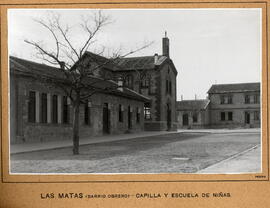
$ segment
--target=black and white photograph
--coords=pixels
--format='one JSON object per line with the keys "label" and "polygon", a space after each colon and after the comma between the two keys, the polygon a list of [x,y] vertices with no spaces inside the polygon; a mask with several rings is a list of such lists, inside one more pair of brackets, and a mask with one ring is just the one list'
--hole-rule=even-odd
{"label": "black and white photograph", "polygon": [[9,116],[10,174],[156,174],[165,173],[188,174],[227,174],[262,173],[261,109],[262,47],[262,12],[260,8],[223,8],[171,9],[8,9]]}

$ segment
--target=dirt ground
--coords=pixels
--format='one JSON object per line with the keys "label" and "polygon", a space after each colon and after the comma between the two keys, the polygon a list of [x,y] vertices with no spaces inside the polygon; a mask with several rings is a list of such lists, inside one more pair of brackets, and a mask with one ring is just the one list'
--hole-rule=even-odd
{"label": "dirt ground", "polygon": [[121,141],[107,142],[81,146],[79,155],[73,156],[71,148],[65,148],[25,153],[11,155],[11,172],[14,173],[194,173],[198,171],[252,147],[260,143],[260,133],[229,133],[180,133],[158,136],[139,138]]}

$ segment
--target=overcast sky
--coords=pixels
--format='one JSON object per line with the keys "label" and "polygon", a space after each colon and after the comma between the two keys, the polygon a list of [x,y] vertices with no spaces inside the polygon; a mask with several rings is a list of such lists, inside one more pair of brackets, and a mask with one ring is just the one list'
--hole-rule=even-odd
{"label": "overcast sky", "polygon": [[[108,25],[98,34],[97,38],[98,42],[90,49],[97,52],[100,46],[104,46],[112,50],[121,48],[123,52],[139,47],[146,42],[155,41],[150,47],[133,55],[134,56],[146,56],[162,53],[162,38],[166,29],[170,42],[170,57],[173,61],[178,72],[177,81],[177,97],[179,101],[182,94],[185,99],[194,99],[195,93],[199,99],[205,98],[207,91],[212,84],[250,82],[260,82],[261,68],[261,9],[177,9],[155,10],[143,9],[139,10],[131,9],[128,10],[124,9],[119,10],[107,9],[102,11],[107,15],[110,15],[113,20],[112,24]],[[9,11],[8,21],[9,53],[18,57],[32,60],[36,60],[34,54],[34,49],[22,40],[27,39],[41,41],[48,46],[52,45],[52,37],[47,35],[46,31],[33,21],[33,18],[42,18],[48,16],[48,10],[35,10],[37,9],[19,10],[13,9]],[[56,10],[61,14],[63,22],[73,25],[75,25],[81,20],[81,16],[88,14],[91,10]],[[76,32],[77,28],[75,27],[75,34],[73,34],[72,39],[75,43],[79,43],[82,38],[82,33]]]}

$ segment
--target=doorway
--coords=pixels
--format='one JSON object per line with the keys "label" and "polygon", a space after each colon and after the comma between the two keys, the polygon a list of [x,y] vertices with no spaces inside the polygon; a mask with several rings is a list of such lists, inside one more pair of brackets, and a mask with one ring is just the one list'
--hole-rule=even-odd
{"label": "doorway", "polygon": [[167,130],[170,130],[171,128],[171,109],[169,104],[167,104]]}
{"label": "doorway", "polygon": [[103,133],[108,134],[110,133],[110,113],[108,105],[108,103],[104,103],[103,108]]}
{"label": "doorway", "polygon": [[128,106],[128,129],[131,129],[132,127],[132,113],[131,108],[132,107]]}
{"label": "doorway", "polygon": [[245,124],[250,124],[250,112],[245,112]]}
{"label": "doorway", "polygon": [[184,114],[183,115],[183,126],[188,126],[189,125],[189,121],[188,114],[186,113]]}

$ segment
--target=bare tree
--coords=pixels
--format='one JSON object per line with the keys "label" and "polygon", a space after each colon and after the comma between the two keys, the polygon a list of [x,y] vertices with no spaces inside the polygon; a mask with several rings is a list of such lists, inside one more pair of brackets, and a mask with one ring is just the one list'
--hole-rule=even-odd
{"label": "bare tree", "polygon": [[94,82],[89,82],[89,78],[93,76],[96,71],[109,64],[115,63],[118,59],[134,53],[149,46],[152,43],[147,43],[142,46],[130,51],[124,55],[120,55],[120,50],[114,52],[111,58],[107,58],[101,63],[94,63],[94,61],[84,61],[84,56],[94,42],[96,42],[96,36],[104,27],[112,22],[110,17],[102,13],[102,11],[98,11],[85,18],[82,18],[80,24],[76,25],[83,33],[86,37],[78,44],[74,44],[72,40],[71,31],[75,28],[68,25],[63,25],[61,21],[61,17],[58,13],[53,13],[45,20],[39,19],[35,19],[35,21],[47,30],[48,34],[50,34],[54,41],[54,47],[50,45],[49,49],[41,42],[30,40],[25,40],[26,43],[29,44],[35,48],[37,53],[37,57],[53,65],[57,66],[58,70],[63,74],[63,82],[59,81],[55,81],[54,84],[61,88],[70,99],[73,109],[73,154],[79,154],[79,124],[80,104],[85,102],[93,95],[98,92],[112,90],[111,88],[107,87],[102,89],[95,87],[96,82],[108,81],[110,78],[105,76]]}

